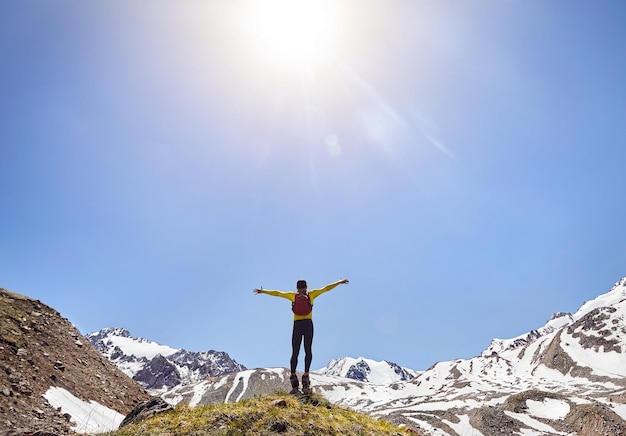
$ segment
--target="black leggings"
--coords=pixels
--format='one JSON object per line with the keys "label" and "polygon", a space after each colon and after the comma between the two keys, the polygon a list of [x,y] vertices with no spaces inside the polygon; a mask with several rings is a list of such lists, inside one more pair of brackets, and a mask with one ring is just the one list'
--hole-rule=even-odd
{"label": "black leggings", "polygon": [[291,366],[291,372],[295,374],[298,361],[298,357],[303,337],[304,338],[305,360],[305,372],[309,372],[312,359],[312,345],[314,329],[312,319],[305,319],[303,320],[298,320],[294,321],[292,337],[292,354],[290,362]]}

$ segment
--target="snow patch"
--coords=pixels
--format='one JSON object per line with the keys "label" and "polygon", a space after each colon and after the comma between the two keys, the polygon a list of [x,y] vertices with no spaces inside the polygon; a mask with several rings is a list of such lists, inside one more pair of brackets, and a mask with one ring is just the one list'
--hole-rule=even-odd
{"label": "snow patch", "polygon": [[[458,424],[444,419],[442,421],[459,434],[463,434],[482,435],[479,431],[475,429],[471,426],[469,416],[467,415],[461,414],[456,416],[459,420]],[[469,432],[471,428],[471,434]]]}
{"label": "snow patch", "polygon": [[189,403],[189,407],[194,407],[198,405],[202,399],[203,395],[209,390],[208,382],[204,381],[193,387],[193,396]]}
{"label": "snow patch", "polygon": [[76,424],[71,428],[78,433],[102,433],[116,430],[125,417],[116,411],[108,408],[92,400],[89,402],[84,401],[76,397],[68,391],[62,388],[56,387],[50,387],[43,396],[53,408],[61,408],[62,413],[68,413],[71,417],[71,422]]}
{"label": "snow patch", "polygon": [[250,377],[256,370],[247,370],[238,373],[239,378],[233,382],[231,388],[225,398],[224,403],[229,402],[230,397],[233,393],[238,387],[241,381],[243,384],[242,389],[240,393],[234,402],[240,401],[243,395],[246,391],[248,383]]}
{"label": "snow patch", "polygon": [[213,385],[212,389],[215,390],[219,389],[221,387],[226,384],[228,380],[228,376],[225,376],[223,377]]}
{"label": "snow patch", "polygon": [[566,435],[569,433],[559,432],[557,431],[550,426],[531,417],[525,414],[521,413],[517,413],[506,411],[505,412],[507,415],[521,422],[527,426],[532,428],[530,429],[522,429],[520,434],[530,436],[550,434],[562,435]]}
{"label": "snow patch", "polygon": [[543,401],[527,400],[526,404],[528,408],[528,413],[534,417],[555,420],[563,419],[570,411],[570,406],[566,401],[555,399],[545,398]]}

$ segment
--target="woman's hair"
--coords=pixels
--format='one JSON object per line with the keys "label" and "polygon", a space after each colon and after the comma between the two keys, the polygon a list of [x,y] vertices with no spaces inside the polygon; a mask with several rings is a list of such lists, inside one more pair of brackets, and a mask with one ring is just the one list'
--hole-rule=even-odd
{"label": "woman's hair", "polygon": [[296,287],[299,291],[301,289],[305,289],[307,288],[307,284],[305,280],[298,280],[297,283]]}

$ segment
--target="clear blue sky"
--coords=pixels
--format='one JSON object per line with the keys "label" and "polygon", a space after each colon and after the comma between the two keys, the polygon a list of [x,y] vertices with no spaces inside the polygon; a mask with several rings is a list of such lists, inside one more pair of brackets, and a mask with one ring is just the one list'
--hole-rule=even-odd
{"label": "clear blue sky", "polygon": [[254,286],[291,291],[300,277],[315,288],[345,277],[350,283],[318,298],[315,311],[314,369],[344,355],[390,360],[413,369],[424,369],[438,361],[475,356],[494,338],[510,338],[542,326],[555,311],[575,311],[582,302],[607,291],[626,271],[626,3],[620,0],[336,1],[324,13],[321,51],[307,45],[308,18],[283,16],[280,7],[271,11],[266,34],[250,1],[4,1],[0,5],[0,286],[50,304],[85,333],[109,326],[127,327],[133,335],[191,351],[223,350],[248,367],[288,366],[292,319],[288,301],[252,293]]}

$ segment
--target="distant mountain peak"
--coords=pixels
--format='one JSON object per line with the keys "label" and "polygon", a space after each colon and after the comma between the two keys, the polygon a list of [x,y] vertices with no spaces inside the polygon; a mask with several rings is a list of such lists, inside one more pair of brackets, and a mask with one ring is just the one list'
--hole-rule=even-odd
{"label": "distant mountain peak", "polygon": [[87,335],[87,338],[92,337],[96,339],[101,339],[105,338],[109,336],[126,337],[131,337],[130,332],[124,328],[118,327],[108,327],[102,329],[98,332],[91,333]]}
{"label": "distant mountain peak", "polygon": [[406,381],[415,377],[418,373],[410,369],[404,368],[394,363],[385,360],[381,361],[377,361],[361,357],[356,358],[346,357],[331,360],[326,367],[319,369],[317,373],[331,376],[340,377],[376,384],[386,384],[401,381]]}
{"label": "distant mountain peak", "polygon": [[125,373],[148,389],[151,393],[156,394],[163,392],[177,386],[198,382],[210,376],[217,376],[247,369],[243,365],[239,364],[226,353],[212,350],[200,352],[193,352],[182,349],[177,349],[142,338],[134,338],[126,329],[117,327],[108,327],[96,332],[90,333],[85,336],[93,346]]}

